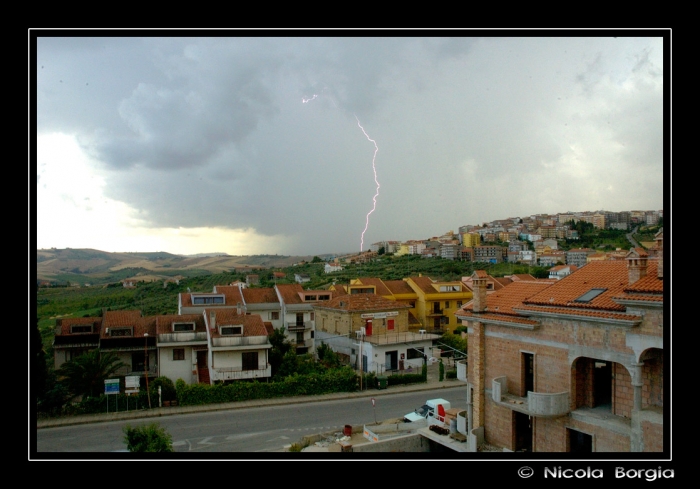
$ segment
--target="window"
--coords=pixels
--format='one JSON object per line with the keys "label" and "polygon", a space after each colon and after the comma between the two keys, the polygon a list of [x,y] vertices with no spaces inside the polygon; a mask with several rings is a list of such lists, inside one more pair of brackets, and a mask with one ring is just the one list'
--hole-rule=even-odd
{"label": "window", "polygon": [[92,333],[92,325],[71,325],[70,328],[70,332],[73,334],[88,333]]}
{"label": "window", "polygon": [[220,334],[223,335],[241,335],[242,333],[242,326],[225,326],[220,328]]}
{"label": "window", "polygon": [[315,314],[316,313],[312,312],[310,314],[310,321],[314,321],[315,319]]}
{"label": "window", "polygon": [[185,360],[185,352],[184,348],[175,348],[177,349],[173,349],[173,361],[176,361]]}
{"label": "window", "polygon": [[445,309],[449,309],[450,307],[450,303],[451,302],[447,301],[445,303]]}
{"label": "window", "polygon": [[270,316],[269,316],[271,320],[279,320],[279,311],[272,311],[271,313],[270,311]]}
{"label": "window", "polygon": [[604,288],[593,288],[581,296],[574,300],[574,302],[589,302],[599,295],[608,290]]}
{"label": "window", "polygon": [[190,332],[195,330],[195,324],[193,323],[173,323],[173,331],[176,332]]}
{"label": "window", "polygon": [[304,342],[304,332],[302,331],[296,333],[296,340],[297,344],[303,344]]}
{"label": "window", "polygon": [[224,296],[223,295],[219,296],[192,296],[192,300],[193,304],[197,305],[206,304],[224,304]]}
{"label": "window", "polygon": [[114,337],[118,337],[133,336],[132,332],[132,328],[110,328],[109,331],[110,336]]}
{"label": "window", "polygon": [[407,356],[406,354],[407,359],[414,359],[423,358],[424,356],[424,348],[408,348],[407,351]]}
{"label": "window", "polygon": [[258,352],[242,352],[242,370],[246,371],[253,370],[258,370]]}
{"label": "window", "polygon": [[457,301],[457,308],[461,308],[463,304],[463,302],[461,301]]}

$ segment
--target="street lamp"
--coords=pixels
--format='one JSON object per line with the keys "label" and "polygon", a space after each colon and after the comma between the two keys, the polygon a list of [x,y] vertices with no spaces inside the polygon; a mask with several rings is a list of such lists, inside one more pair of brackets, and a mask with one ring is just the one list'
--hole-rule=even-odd
{"label": "street lamp", "polygon": [[145,357],[145,373],[147,392],[148,399],[149,409],[151,408],[151,404],[149,384],[148,375],[148,360],[147,343],[148,333],[144,333],[145,343],[144,349]]}

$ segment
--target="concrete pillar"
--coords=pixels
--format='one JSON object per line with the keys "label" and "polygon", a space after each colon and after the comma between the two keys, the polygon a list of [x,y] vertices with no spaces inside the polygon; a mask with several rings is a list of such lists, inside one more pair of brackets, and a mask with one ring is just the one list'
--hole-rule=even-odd
{"label": "concrete pillar", "polygon": [[630,365],[631,383],[633,387],[633,411],[638,411],[642,409],[642,389],[643,385],[642,372],[643,363],[638,363]]}
{"label": "concrete pillar", "polygon": [[485,400],[485,335],[485,326],[478,322],[473,322],[471,332],[468,343],[468,352],[469,363],[472,368],[473,393],[472,397],[473,405],[473,427],[477,428],[484,425]]}

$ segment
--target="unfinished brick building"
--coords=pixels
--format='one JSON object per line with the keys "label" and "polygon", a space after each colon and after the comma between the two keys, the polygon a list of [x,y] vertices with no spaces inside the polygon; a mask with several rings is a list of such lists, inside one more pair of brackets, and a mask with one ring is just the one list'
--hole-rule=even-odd
{"label": "unfinished brick building", "polygon": [[662,452],[664,448],[664,330],[663,231],[656,235],[660,258],[652,260],[642,248],[631,248],[625,260],[592,262],[553,284],[536,281],[519,281],[486,295],[486,272],[478,271],[472,275],[474,299],[455,314],[468,328],[468,430],[490,444],[514,451],[551,452]]}

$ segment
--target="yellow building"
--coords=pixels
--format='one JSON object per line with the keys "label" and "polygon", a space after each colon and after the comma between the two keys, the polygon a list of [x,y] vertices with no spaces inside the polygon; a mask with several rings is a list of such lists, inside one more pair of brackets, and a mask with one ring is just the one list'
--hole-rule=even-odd
{"label": "yellow building", "polygon": [[441,282],[421,275],[404,279],[409,286],[415,291],[417,297],[415,312],[417,318],[424,326],[425,331],[438,333],[447,331],[452,332],[460,324],[455,317],[455,312],[472,299],[472,293],[461,281]]}

